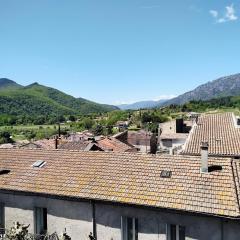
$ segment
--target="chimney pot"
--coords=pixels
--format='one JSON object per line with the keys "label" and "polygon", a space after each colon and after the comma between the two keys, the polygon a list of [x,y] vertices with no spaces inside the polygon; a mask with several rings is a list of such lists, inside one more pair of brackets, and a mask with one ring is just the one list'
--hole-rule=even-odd
{"label": "chimney pot", "polygon": [[201,145],[201,173],[208,173],[208,149],[209,145],[208,142],[202,142]]}

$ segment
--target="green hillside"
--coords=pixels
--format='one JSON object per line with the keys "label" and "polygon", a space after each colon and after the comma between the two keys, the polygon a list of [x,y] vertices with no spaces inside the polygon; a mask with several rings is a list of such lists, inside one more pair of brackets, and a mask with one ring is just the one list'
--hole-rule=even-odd
{"label": "green hillside", "polygon": [[0,116],[13,116],[17,118],[22,117],[33,118],[40,117],[48,119],[54,116],[67,115],[78,115],[96,113],[101,113],[111,111],[116,109],[116,107],[108,105],[104,105],[89,101],[85,99],[81,98],[75,98],[60,91],[56,89],[44,86],[37,83],[34,83],[28,86],[24,87],[10,80],[6,79],[0,79]]}
{"label": "green hillside", "polygon": [[233,111],[238,111],[239,113],[240,105],[240,96],[226,96],[228,97],[223,97],[215,98],[208,100],[204,101],[200,100],[197,100],[191,101],[181,106],[182,110],[186,111],[190,111],[203,112],[217,110],[225,110],[225,109]]}
{"label": "green hillside", "polygon": [[167,114],[168,115],[171,113],[195,112],[224,112],[226,111],[229,112],[229,111],[234,112],[238,115],[240,114],[240,96],[228,96],[226,97],[221,97],[215,98],[208,100],[202,101],[204,100],[193,100],[181,105],[173,104],[160,108],[161,113]]}

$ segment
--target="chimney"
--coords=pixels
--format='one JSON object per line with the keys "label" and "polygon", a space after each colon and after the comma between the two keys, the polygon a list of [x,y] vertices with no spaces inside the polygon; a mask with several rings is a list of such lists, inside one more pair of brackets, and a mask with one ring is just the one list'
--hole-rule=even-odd
{"label": "chimney", "polygon": [[209,148],[208,142],[202,142],[201,145],[200,149],[201,147],[201,173],[208,173],[208,146]]}
{"label": "chimney", "polygon": [[58,136],[60,139],[61,135],[60,122],[59,123],[58,126]]}
{"label": "chimney", "polygon": [[196,120],[195,118],[196,123],[198,123],[198,116],[196,116]]}
{"label": "chimney", "polygon": [[58,149],[58,138],[56,136],[55,141],[55,149]]}
{"label": "chimney", "polygon": [[180,119],[176,119],[176,133],[183,133],[184,131],[183,132],[184,128],[184,123],[183,118],[178,118]]}
{"label": "chimney", "polygon": [[151,138],[150,139],[150,153],[152,154],[156,154],[158,147],[157,138],[156,134],[152,134]]}

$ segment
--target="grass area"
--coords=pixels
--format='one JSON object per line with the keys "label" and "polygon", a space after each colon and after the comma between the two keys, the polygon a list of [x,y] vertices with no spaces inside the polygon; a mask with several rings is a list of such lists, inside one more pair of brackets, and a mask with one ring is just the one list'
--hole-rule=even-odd
{"label": "grass area", "polygon": [[134,125],[132,126],[131,126],[127,129],[130,131],[137,131],[141,129],[141,128],[138,127]]}
{"label": "grass area", "polygon": [[219,108],[221,109],[217,108],[219,109],[213,109],[215,110],[210,109],[204,112],[207,114],[220,113],[233,112],[236,116],[240,116],[240,112],[239,108]]}
{"label": "grass area", "polygon": [[[0,127],[0,131],[9,133],[14,141],[30,140],[32,139],[36,140],[45,138],[49,138],[54,135],[58,134],[58,125],[54,124],[55,125],[26,125],[6,126],[2,126]],[[62,125],[61,123],[61,134],[64,130],[64,132],[69,131],[70,127],[68,124]]]}
{"label": "grass area", "polygon": [[26,136],[21,134],[22,135],[18,134],[14,134],[13,136],[12,134],[12,139],[15,141],[21,141],[26,140]]}
{"label": "grass area", "polygon": [[[23,125],[7,126],[0,126],[0,130],[8,130],[6,129],[15,130],[29,130],[46,129],[57,129],[58,127],[59,126],[55,124],[53,125]],[[69,125],[62,125],[61,123],[61,129],[68,129],[69,127]]]}

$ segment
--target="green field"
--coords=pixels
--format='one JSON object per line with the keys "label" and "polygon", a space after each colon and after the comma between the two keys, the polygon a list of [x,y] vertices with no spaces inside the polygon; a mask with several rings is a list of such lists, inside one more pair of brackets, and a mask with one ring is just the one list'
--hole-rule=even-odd
{"label": "green field", "polygon": [[[26,125],[6,126],[0,126],[0,133],[3,132],[7,132],[10,134],[13,141],[18,141],[35,139],[36,140],[44,138],[49,138],[54,135],[58,134],[58,125],[54,124],[56,125]],[[61,133],[65,132],[69,130],[70,130],[70,125],[64,124],[66,125],[61,124]]]}
{"label": "green field", "polygon": [[[54,124],[52,125],[23,125],[7,126],[0,126],[0,130],[29,130],[46,129],[58,129],[58,125]],[[61,129],[68,129],[70,128],[69,125],[65,124],[61,124]]]}

